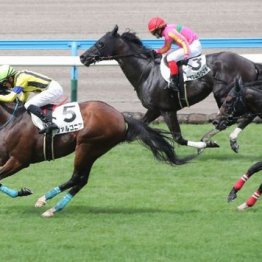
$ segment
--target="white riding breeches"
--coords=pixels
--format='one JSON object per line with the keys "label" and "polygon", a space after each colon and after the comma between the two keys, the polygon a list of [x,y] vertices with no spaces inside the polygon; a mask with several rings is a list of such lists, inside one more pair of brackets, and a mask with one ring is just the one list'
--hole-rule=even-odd
{"label": "white riding breeches", "polygon": [[63,95],[63,89],[60,84],[56,81],[52,80],[48,86],[48,88],[40,93],[35,95],[26,102],[25,105],[24,105],[26,109],[31,105],[35,105],[39,107],[41,107],[45,105],[55,103],[55,101],[62,97]]}
{"label": "white riding breeches", "polygon": [[[180,49],[172,50],[167,54],[167,62],[174,61],[178,62],[184,59],[184,52],[183,48],[178,48]],[[200,41],[201,40],[194,40],[191,45],[189,45],[190,52],[189,54],[189,58],[197,56],[201,54],[202,52],[202,47]]]}

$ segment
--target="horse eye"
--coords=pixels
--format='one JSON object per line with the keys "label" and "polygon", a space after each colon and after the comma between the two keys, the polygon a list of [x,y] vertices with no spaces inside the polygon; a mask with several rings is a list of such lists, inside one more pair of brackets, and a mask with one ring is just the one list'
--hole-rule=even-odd
{"label": "horse eye", "polygon": [[104,43],[102,42],[98,42],[97,45],[98,48],[101,49],[104,47]]}

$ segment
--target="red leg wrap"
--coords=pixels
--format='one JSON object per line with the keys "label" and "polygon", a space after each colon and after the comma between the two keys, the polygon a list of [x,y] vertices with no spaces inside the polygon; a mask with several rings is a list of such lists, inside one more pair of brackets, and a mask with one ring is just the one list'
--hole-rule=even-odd
{"label": "red leg wrap", "polygon": [[234,188],[234,189],[239,190],[240,190],[245,183],[248,179],[249,178],[245,175],[244,175],[235,183]]}
{"label": "red leg wrap", "polygon": [[246,204],[250,207],[254,205],[260,196],[260,193],[258,191],[254,192],[254,194],[247,200]]}

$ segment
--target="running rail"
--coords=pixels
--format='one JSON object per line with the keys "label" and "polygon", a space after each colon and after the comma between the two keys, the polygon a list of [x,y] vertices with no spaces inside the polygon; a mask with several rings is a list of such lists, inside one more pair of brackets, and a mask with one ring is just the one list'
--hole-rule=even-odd
{"label": "running rail", "polygon": [[[91,47],[97,40],[0,40],[0,50],[66,50],[71,51],[71,55],[65,56],[12,56],[1,56],[0,52],[0,64],[8,64],[16,66],[71,66],[71,101],[77,101],[78,67],[83,66],[80,61],[78,54],[78,50],[85,50]],[[262,48],[262,38],[204,38],[200,39],[203,49],[214,48],[224,49],[237,48]],[[153,49],[157,49],[163,45],[163,39],[145,39],[141,41],[146,46]],[[262,54],[243,54],[243,56],[257,63],[262,63]],[[116,61],[101,61],[95,65],[117,65]]]}

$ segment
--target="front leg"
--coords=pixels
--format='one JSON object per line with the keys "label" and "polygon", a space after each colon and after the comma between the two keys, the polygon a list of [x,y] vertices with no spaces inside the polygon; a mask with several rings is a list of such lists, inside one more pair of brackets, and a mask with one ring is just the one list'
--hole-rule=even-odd
{"label": "front leg", "polygon": [[[4,179],[5,178],[14,174],[25,167],[25,165],[24,165],[17,159],[13,157],[10,157],[6,163],[0,168],[0,180]],[[4,193],[9,196],[13,198],[21,196],[27,196],[31,194],[32,194],[31,190],[27,188],[23,188],[19,191],[10,188],[2,184],[0,184],[0,192]]]}
{"label": "front leg", "polygon": [[251,123],[255,117],[256,116],[249,116],[251,117],[247,117],[241,120],[238,125],[230,135],[229,137],[230,139],[230,145],[232,150],[236,153],[238,153],[239,149],[239,146],[237,142],[237,139],[239,135],[244,129],[247,125]]}
{"label": "front leg", "polygon": [[207,145],[206,143],[201,141],[199,142],[189,141],[183,138],[177,116],[177,112],[162,112],[162,114],[167,125],[174,139],[177,143],[181,145],[194,147],[200,149],[202,149],[206,147]]}
{"label": "front leg", "polygon": [[161,115],[159,111],[157,110],[148,109],[144,116],[140,119],[145,123],[148,124],[155,120],[156,119]]}

